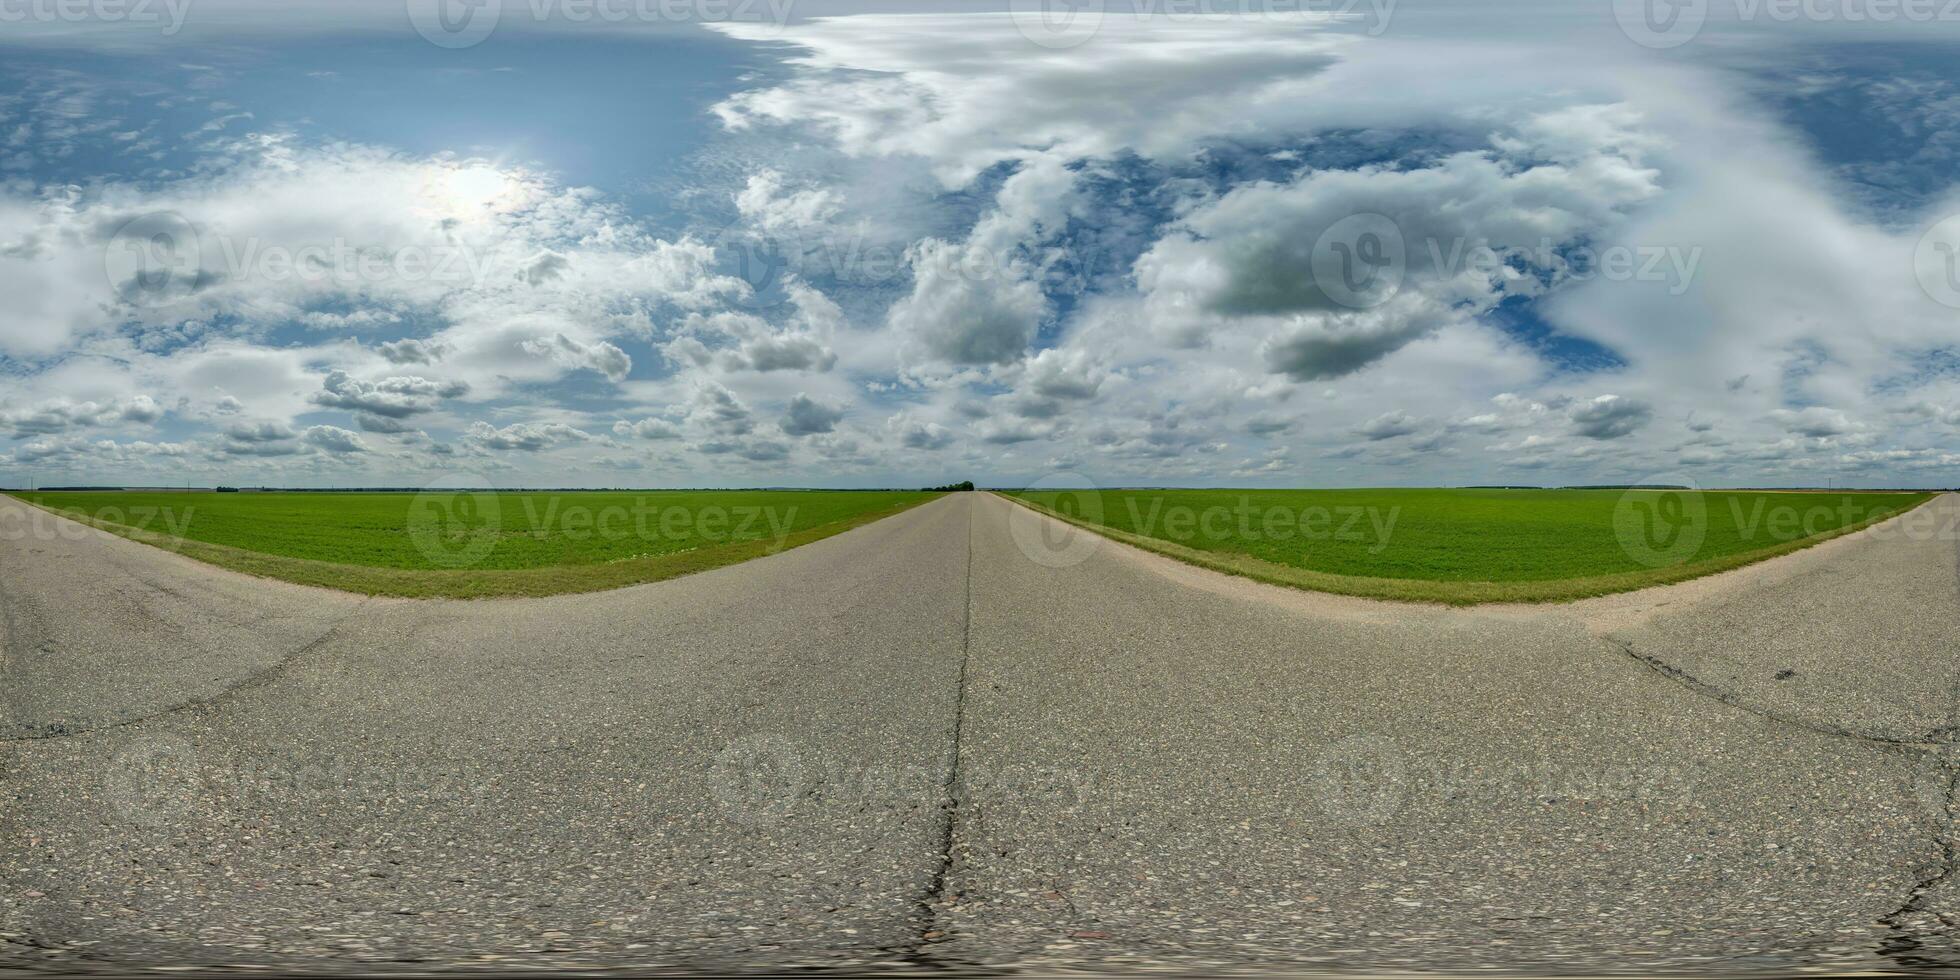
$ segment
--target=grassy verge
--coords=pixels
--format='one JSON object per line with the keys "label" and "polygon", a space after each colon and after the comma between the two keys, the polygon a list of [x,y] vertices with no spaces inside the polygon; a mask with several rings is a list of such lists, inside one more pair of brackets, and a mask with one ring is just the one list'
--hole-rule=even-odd
{"label": "grassy verge", "polygon": [[21,501],[63,518],[232,571],[299,584],[377,596],[466,599],[545,596],[608,590],[670,579],[775,554],[885,519],[937,498],[931,495],[791,532],[780,539],[729,542],[687,550],[597,563],[524,568],[416,569],[354,565],[263,553],[117,524],[27,500]]}
{"label": "grassy verge", "polygon": [[1387,600],[1461,606],[1501,603],[1546,603],[1565,602],[1671,584],[1738,568],[1790,553],[1899,517],[1938,497],[1934,494],[1899,510],[1881,514],[1813,536],[1773,544],[1758,549],[1652,569],[1543,581],[1450,581],[1386,578],[1334,574],[1286,565],[1242,554],[1203,550],[1086,521],[1013,494],[999,494],[1015,504],[1122,543],[1208,569],[1271,584],[1333,594]]}

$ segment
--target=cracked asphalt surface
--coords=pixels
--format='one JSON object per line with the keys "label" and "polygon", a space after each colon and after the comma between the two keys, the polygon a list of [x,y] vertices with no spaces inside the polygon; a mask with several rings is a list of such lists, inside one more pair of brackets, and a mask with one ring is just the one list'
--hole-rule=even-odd
{"label": "cracked asphalt surface", "polygon": [[1708,580],[1570,605],[1448,610],[1298,593],[1217,575],[1087,535],[988,494],[960,494],[771,558],[658,584],[584,596],[468,603],[365,599],[246,578],[83,528],[0,542],[0,971],[252,966],[323,972],[501,968],[890,969],[1228,967],[1353,972],[1486,967],[1549,973],[1960,967],[1953,832],[1960,637],[1960,499],[1941,497],[1910,535],[1892,524]]}

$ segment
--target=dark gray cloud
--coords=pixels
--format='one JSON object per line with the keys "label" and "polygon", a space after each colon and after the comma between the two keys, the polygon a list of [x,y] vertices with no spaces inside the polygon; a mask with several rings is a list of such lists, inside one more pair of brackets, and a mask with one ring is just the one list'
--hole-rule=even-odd
{"label": "dark gray cloud", "polygon": [[1652,407],[1643,401],[1614,395],[1604,395],[1574,408],[1571,417],[1574,431],[1584,437],[1601,440],[1619,439],[1633,433],[1648,423],[1653,415]]}
{"label": "dark gray cloud", "polygon": [[832,432],[845,413],[842,408],[817,401],[803,394],[798,394],[790,403],[781,424],[783,431],[791,436],[804,436]]}

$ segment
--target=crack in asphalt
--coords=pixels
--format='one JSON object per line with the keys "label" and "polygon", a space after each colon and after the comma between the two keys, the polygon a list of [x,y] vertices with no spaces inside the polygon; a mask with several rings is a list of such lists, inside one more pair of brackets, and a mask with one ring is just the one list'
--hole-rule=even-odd
{"label": "crack in asphalt", "polygon": [[1876,946],[1875,953],[1910,969],[1950,969],[1958,962],[1928,953],[1923,922],[1928,915],[1950,930],[1958,924],[1952,916],[1928,907],[1934,891],[1960,871],[1960,850],[1954,839],[1956,805],[1960,807],[1960,770],[1950,758],[1955,746],[1955,726],[1949,725],[1935,730],[1928,739],[1912,740],[1858,731],[1788,716],[1746,703],[1739,695],[1707,682],[1653,655],[1641,653],[1626,641],[1608,638],[1609,642],[1634,661],[1691,692],[1776,724],[1820,735],[1865,743],[1889,752],[1905,752],[1920,755],[1940,768],[1945,783],[1941,813],[1929,814],[1938,825],[1931,837],[1940,854],[1939,863],[1915,879],[1898,908],[1876,920],[1889,930],[1889,935]]}
{"label": "crack in asphalt", "polygon": [[[1929,757],[1941,770],[1946,781],[1942,812],[1935,817],[1939,825],[1933,839],[1940,852],[1939,864],[1918,880],[1898,909],[1878,920],[1892,932],[1877,952],[1902,966],[1917,969],[1951,970],[1960,962],[1949,940],[1945,957],[1936,956],[1927,950],[1925,918],[1929,916],[1950,933],[1959,925],[1952,914],[1930,907],[1933,893],[1960,872],[1960,848],[1955,841],[1956,810],[1960,808],[1960,764],[1956,764],[1956,750],[1951,744]],[[1960,730],[1960,684],[1960,671],[1949,679],[1949,725],[1942,731]],[[1960,556],[1955,559],[1955,602],[1960,605]]]}
{"label": "crack in asphalt", "polygon": [[919,904],[922,915],[920,935],[909,951],[916,955],[945,937],[947,931],[940,928],[942,915],[949,898],[947,894],[948,880],[953,867],[963,793],[961,770],[962,736],[967,695],[967,677],[970,660],[973,611],[973,530],[977,517],[977,507],[969,500],[965,587],[965,615],[962,630],[961,660],[956,682],[953,718],[946,775],[941,787],[941,822],[939,827],[937,862],[926,891]]}
{"label": "crack in asphalt", "polygon": [[336,637],[347,623],[368,604],[371,599],[365,598],[351,606],[348,611],[318,636],[282,657],[276,662],[209,695],[189,700],[148,714],[111,723],[82,727],[71,727],[59,722],[43,724],[38,734],[0,737],[0,745],[58,740],[134,726],[186,711],[209,706],[237,695],[266,686],[288,672],[304,657]]}
{"label": "crack in asphalt", "polygon": [[[1926,937],[1929,917],[1949,932],[1960,927],[1955,915],[1930,907],[1935,891],[1960,874],[1960,846],[1955,842],[1956,808],[1960,808],[1960,764],[1956,764],[1956,752],[1960,752],[1960,672],[1949,679],[1949,722],[1919,739],[1907,739],[1795,718],[1747,703],[1740,695],[1703,680],[1655,656],[1637,651],[1630,642],[1611,637],[1604,638],[1628,657],[1690,691],[1771,722],[1820,735],[1862,742],[1887,751],[1916,753],[1939,769],[1944,785],[1939,814],[1928,813],[1936,825],[1931,839],[1940,854],[1938,862],[1916,878],[1899,907],[1876,920],[1890,932],[1874,951],[1902,967],[1915,970],[1950,970],[1960,963],[1960,951],[1949,947],[1944,956],[1929,951]],[[1956,604],[1960,604],[1960,561],[1955,562]],[[1923,795],[1917,802],[1927,805]]]}
{"label": "crack in asphalt", "polygon": [[1933,836],[1940,853],[1939,863],[1918,879],[1899,908],[1877,920],[1892,932],[1878,947],[1877,952],[1902,966],[1918,969],[1937,968],[1951,969],[1956,959],[1931,955],[1923,938],[1924,927],[1913,920],[1930,916],[1950,931],[1956,924],[1951,915],[1929,907],[1933,892],[1953,877],[1960,862],[1953,836],[1956,796],[1960,791],[1960,773],[1949,760],[1939,759],[1946,783],[1941,826]]}
{"label": "crack in asphalt", "polygon": [[[1899,907],[1876,920],[1891,932],[1874,951],[1904,968],[1949,970],[1960,963],[1960,957],[1933,955],[1927,948],[1925,919],[1929,917],[1949,931],[1960,926],[1954,915],[1930,907],[1934,892],[1960,872],[1960,846],[1955,842],[1956,808],[1960,808],[1960,766],[1955,762],[1956,747],[1960,745],[1960,672],[1950,679],[1949,724],[1933,730],[1925,739],[1905,739],[1794,718],[1747,703],[1740,695],[1705,681],[1653,655],[1636,651],[1630,642],[1610,637],[1606,640],[1635,661],[1692,692],[1777,724],[1826,736],[1863,742],[1888,751],[1906,751],[1918,754],[1940,770],[1944,785],[1939,814],[1928,813],[1937,825],[1931,838],[1940,855],[1938,863],[1916,878]],[[1956,603],[1960,603],[1960,564],[1956,564]]]}
{"label": "crack in asphalt", "polygon": [[1632,660],[1696,694],[1777,724],[1831,737],[1854,740],[1893,750],[1930,750],[1960,741],[1960,734],[1951,725],[1937,729],[1925,738],[1904,738],[1866,731],[1860,731],[1789,716],[1751,704],[1737,694],[1704,680],[1656,656],[1638,651],[1627,641],[1609,637],[1605,640]]}

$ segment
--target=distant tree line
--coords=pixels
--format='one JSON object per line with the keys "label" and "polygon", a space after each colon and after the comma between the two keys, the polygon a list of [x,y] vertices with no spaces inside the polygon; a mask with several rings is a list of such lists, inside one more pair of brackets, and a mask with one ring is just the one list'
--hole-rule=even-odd
{"label": "distant tree line", "polygon": [[942,486],[927,488],[927,492],[967,492],[976,490],[973,482],[969,481],[963,481],[959,483]]}

